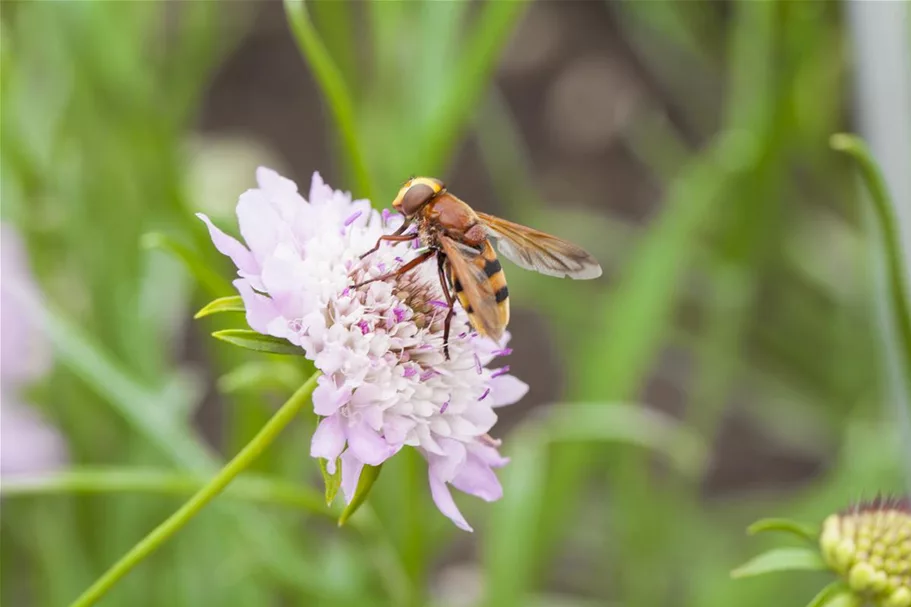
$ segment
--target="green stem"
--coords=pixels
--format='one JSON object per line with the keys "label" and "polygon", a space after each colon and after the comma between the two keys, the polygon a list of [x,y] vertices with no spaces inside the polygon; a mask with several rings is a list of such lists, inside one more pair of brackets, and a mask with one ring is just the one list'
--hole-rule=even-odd
{"label": "green stem", "polygon": [[[205,485],[206,479],[193,475],[177,473],[165,470],[125,468],[72,468],[61,472],[41,476],[4,479],[0,482],[0,496],[8,498],[69,494],[137,493],[143,494],[181,496],[197,492]],[[337,514],[327,507],[320,493],[307,487],[260,475],[246,475],[234,482],[225,492],[225,496],[240,500],[299,509],[335,520]]]}
{"label": "green stem", "polygon": [[359,144],[357,135],[354,105],[343,76],[317,32],[304,5],[303,0],[285,0],[284,5],[286,14],[299,49],[310,65],[336,121],[359,194],[373,200],[374,191],[365,159]]}
{"label": "green stem", "polygon": [[218,495],[272,443],[278,435],[296,416],[309,400],[317,384],[318,371],[304,383],[265,425],[255,437],[207,484],[202,488],[176,512],[131,549],[78,598],[73,602],[71,607],[87,607],[94,604],[101,598],[125,575],[184,526],[212,500]]}
{"label": "green stem", "polygon": [[884,240],[889,286],[889,296],[892,303],[890,307],[900,336],[901,346],[903,352],[906,388],[911,388],[911,310],[909,310],[907,281],[897,221],[889,197],[884,177],[863,141],[854,136],[846,134],[836,134],[831,137],[830,143],[833,149],[850,154],[858,163],[866,185],[869,191]]}

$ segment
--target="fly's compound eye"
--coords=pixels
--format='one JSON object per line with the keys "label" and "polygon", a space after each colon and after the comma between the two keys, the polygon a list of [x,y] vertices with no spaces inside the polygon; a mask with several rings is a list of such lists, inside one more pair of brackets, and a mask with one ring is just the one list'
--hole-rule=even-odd
{"label": "fly's compound eye", "polygon": [[406,217],[410,217],[419,211],[424,205],[430,201],[437,192],[429,185],[422,183],[417,183],[410,186],[401,198],[401,211]]}

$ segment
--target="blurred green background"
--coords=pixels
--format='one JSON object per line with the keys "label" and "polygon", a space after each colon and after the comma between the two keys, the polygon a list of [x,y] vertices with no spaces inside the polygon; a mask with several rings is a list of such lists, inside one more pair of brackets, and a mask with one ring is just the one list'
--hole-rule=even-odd
{"label": "blurred green background", "polygon": [[853,163],[827,146],[830,134],[857,128],[856,65],[848,11],[836,2],[430,2],[274,2],[3,2],[0,24],[1,219],[20,233],[47,304],[45,322],[56,363],[23,397],[62,436],[68,455],[57,482],[5,484],[0,519],[3,605],[66,605],[242,446],[307,374],[301,363],[237,351],[207,336],[225,322],[192,321],[193,312],[213,297],[232,294],[229,266],[210,244],[196,210],[230,227],[238,194],[253,184],[256,165],[272,166],[306,188],[315,169],[331,184],[385,206],[409,174],[436,174],[474,207],[578,241],[601,259],[606,275],[596,282],[561,282],[506,266],[513,303],[511,371],[532,385],[525,400],[503,411],[496,430],[513,462],[500,473],[507,495],[494,505],[457,497],[477,532],[465,535],[435,510],[427,492],[423,460],[406,453],[391,460],[355,525],[338,530],[322,508],[319,470],[309,454],[310,416],[286,432],[246,478],[116,586],[102,605],[156,606],[345,605],[521,606],[756,606],[805,604],[827,578],[822,574],[769,576],[734,582],[728,571],[775,540],[747,537],[744,527],[764,515],[816,521],[862,497],[907,490],[908,424],[900,394],[889,389],[888,361],[875,312],[881,293],[870,268],[878,242],[871,234]]}

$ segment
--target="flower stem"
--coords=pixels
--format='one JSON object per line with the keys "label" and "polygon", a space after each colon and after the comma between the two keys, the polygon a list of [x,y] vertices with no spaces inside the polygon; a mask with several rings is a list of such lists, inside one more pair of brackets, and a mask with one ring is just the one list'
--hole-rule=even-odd
{"label": "flower stem", "polygon": [[909,308],[907,284],[898,225],[888,192],[884,177],[863,141],[851,135],[845,134],[836,134],[831,137],[830,143],[833,148],[851,155],[857,162],[870,195],[883,237],[888,276],[888,294],[891,300],[891,309],[896,327],[900,337],[905,388],[911,390],[911,312]]}
{"label": "flower stem", "polygon": [[101,598],[125,575],[184,526],[231,483],[237,476],[258,458],[307,403],[315,387],[319,373],[317,372],[304,383],[263,427],[259,432],[209,483],[204,486],[179,509],[138,543],[97,580],[78,598],[72,603],[71,607],[87,607],[94,604]]}

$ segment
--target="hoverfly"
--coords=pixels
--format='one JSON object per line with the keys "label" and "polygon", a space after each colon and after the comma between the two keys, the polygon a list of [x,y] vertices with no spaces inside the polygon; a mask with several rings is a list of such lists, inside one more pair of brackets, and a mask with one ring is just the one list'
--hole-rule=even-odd
{"label": "hoverfly", "polygon": [[[392,271],[354,286],[387,279],[405,273],[436,256],[440,282],[449,309],[444,326],[444,355],[449,360],[448,344],[451,321],[455,311],[453,292],[468,316],[472,327],[481,335],[499,341],[509,321],[508,290],[503,270],[490,241],[494,240],[500,253],[520,267],[552,276],[579,279],[593,279],[603,274],[600,265],[589,253],[577,246],[554,236],[474,210],[466,203],[449,192],[442,180],[426,177],[412,177],[402,185],[392,205],[406,220],[393,234],[380,236],[374,247],[359,257],[363,259],[380,248],[382,241],[403,242],[418,239],[425,249],[418,256]],[[416,231],[404,234],[413,222],[417,224]]]}

